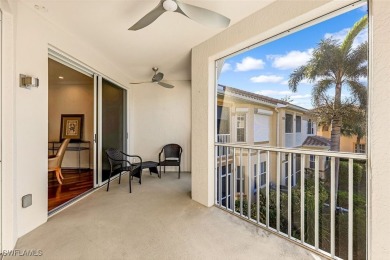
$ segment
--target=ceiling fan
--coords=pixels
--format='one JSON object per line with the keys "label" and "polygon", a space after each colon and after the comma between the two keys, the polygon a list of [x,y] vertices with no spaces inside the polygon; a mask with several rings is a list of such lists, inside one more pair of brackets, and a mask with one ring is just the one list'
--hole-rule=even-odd
{"label": "ceiling fan", "polygon": [[166,11],[175,12],[179,13],[197,22],[205,25],[214,27],[223,28],[228,27],[230,23],[230,19],[220,14],[207,9],[183,3],[177,0],[160,0],[160,3],[151,11],[147,14],[131,27],[128,29],[135,31],[144,28],[152,23],[161,15]]}
{"label": "ceiling fan", "polygon": [[151,83],[155,83],[163,87],[168,88],[174,88],[174,86],[170,84],[162,82],[160,81],[163,79],[164,75],[163,73],[159,72],[157,67],[153,67],[152,69],[154,72],[154,76],[152,77],[152,81],[143,82],[129,83],[132,84],[138,84]]}

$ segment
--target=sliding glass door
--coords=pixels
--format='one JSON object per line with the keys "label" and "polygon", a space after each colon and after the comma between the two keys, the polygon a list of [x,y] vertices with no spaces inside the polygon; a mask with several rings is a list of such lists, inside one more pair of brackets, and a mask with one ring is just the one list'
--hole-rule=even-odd
{"label": "sliding glass door", "polygon": [[98,162],[98,166],[97,179],[99,180],[98,185],[104,184],[108,179],[110,171],[110,167],[105,150],[109,148],[114,148],[127,153],[127,112],[126,114],[127,106],[127,91],[123,88],[110,81],[105,79],[100,76],[97,76],[97,96],[98,102],[97,111],[98,109],[97,118],[97,131],[98,153],[96,158]]}

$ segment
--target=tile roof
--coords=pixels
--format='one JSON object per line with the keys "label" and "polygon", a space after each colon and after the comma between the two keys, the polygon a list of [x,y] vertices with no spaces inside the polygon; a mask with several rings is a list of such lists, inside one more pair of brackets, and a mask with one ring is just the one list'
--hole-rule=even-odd
{"label": "tile roof", "polygon": [[331,142],[330,143],[330,139],[324,137],[318,136],[308,136],[303,143],[302,146],[330,146]]}
{"label": "tile roof", "polygon": [[228,92],[230,93],[237,94],[241,96],[250,98],[275,105],[280,104],[288,105],[289,103],[285,101],[257,94],[239,89],[222,85],[217,85],[222,88],[224,93]]}

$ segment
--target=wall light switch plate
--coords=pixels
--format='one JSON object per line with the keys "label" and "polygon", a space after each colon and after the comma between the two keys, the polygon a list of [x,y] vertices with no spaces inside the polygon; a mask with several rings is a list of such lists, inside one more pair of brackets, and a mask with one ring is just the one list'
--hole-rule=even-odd
{"label": "wall light switch plate", "polygon": [[26,208],[32,205],[32,194],[26,194],[28,195],[24,195],[22,198],[22,207],[25,208]]}

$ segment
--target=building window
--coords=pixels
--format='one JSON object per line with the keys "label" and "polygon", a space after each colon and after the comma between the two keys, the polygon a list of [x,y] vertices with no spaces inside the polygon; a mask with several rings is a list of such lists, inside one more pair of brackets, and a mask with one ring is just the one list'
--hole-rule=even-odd
{"label": "building window", "polygon": [[217,133],[218,135],[223,134],[230,134],[230,108],[228,107],[221,106],[217,106]]}
{"label": "building window", "polygon": [[285,133],[293,133],[293,115],[289,114],[286,114],[285,119]]}
{"label": "building window", "polygon": [[309,166],[311,169],[315,169],[315,156],[314,155],[310,155],[309,162]]}
{"label": "building window", "polygon": [[246,142],[246,114],[244,113],[237,113],[237,142]]}
{"label": "building window", "polygon": [[314,125],[315,123],[310,119],[309,118],[308,123],[307,134],[311,135],[314,134]]}
{"label": "building window", "polygon": [[364,144],[354,144],[354,152],[357,153],[365,153],[366,151],[366,145]]}
{"label": "building window", "polygon": [[296,116],[296,133],[301,133],[301,123],[302,119],[301,116]]}
{"label": "building window", "polygon": [[[241,172],[241,166],[237,166],[236,177],[236,192],[238,193],[245,192],[245,180],[244,176],[245,170],[245,166],[242,166],[242,175]],[[242,188],[241,185],[241,179],[242,181]]]}

